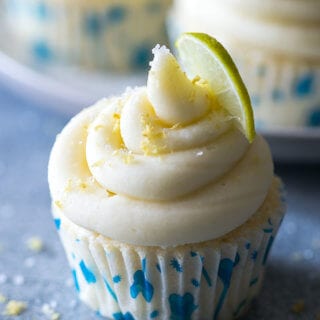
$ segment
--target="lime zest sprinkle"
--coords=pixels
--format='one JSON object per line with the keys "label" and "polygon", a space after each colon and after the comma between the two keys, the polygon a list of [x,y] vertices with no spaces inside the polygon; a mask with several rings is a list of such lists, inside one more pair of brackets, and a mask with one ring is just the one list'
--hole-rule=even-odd
{"label": "lime zest sprinkle", "polygon": [[43,250],[44,246],[43,242],[41,238],[37,236],[31,236],[27,241],[27,247],[31,250],[35,252],[41,252]]}

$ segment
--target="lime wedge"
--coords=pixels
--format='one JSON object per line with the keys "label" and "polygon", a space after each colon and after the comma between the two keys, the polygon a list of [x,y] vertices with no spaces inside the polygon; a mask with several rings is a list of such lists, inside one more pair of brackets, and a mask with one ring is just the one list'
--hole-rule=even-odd
{"label": "lime wedge", "polygon": [[248,92],[246,88],[235,64],[226,49],[215,39],[204,33],[184,33],[178,39],[176,44],[181,62],[189,78],[192,79],[197,76],[207,81],[209,86],[216,97],[220,105],[226,109],[230,115],[236,119],[237,126],[244,134],[251,143],[255,136],[255,131],[253,113]]}

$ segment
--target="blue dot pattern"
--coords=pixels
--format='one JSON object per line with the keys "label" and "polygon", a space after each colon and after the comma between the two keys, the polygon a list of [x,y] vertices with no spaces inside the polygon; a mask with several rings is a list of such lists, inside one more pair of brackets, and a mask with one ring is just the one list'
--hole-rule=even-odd
{"label": "blue dot pattern", "polygon": [[308,73],[299,77],[296,81],[293,86],[293,92],[296,97],[305,97],[305,96],[310,94],[313,93],[314,78],[314,74],[312,73]]}
{"label": "blue dot pattern", "polygon": [[[243,241],[243,243],[230,251],[227,246],[216,256],[211,256],[212,248],[186,251],[182,255],[174,256],[174,250],[163,259],[150,257],[146,259],[142,254],[136,255],[136,262],[124,270],[119,268],[118,259],[113,259],[113,251],[105,251],[105,258],[111,263],[105,271],[101,271],[101,264],[98,268],[93,261],[79,258],[89,255],[81,253],[83,248],[87,247],[86,240],[72,236],[73,250],[69,252],[69,256],[74,253],[73,259],[71,259],[72,273],[76,289],[79,293],[86,292],[88,285],[93,289],[97,285],[101,291],[101,280],[106,293],[100,293],[105,301],[109,313],[105,315],[104,303],[97,307],[100,314],[112,319],[137,320],[142,319],[136,306],[145,304],[143,318],[148,319],[164,318],[162,307],[165,303],[165,313],[169,320],[194,320],[199,319],[199,311],[203,317],[199,292],[206,292],[206,295],[214,294],[216,297],[213,303],[211,314],[208,314],[208,319],[218,320],[226,311],[237,318],[244,311],[259,287],[262,271],[270,252],[276,231],[282,220],[282,215],[276,219],[268,219],[260,229],[260,233],[263,238],[263,243],[256,243],[256,236]],[[239,297],[239,301],[230,304],[229,293],[234,277],[243,273],[243,268],[245,264],[250,264],[250,277],[245,276],[247,283],[246,291],[249,295]],[[60,223],[60,234],[63,238],[65,232],[63,218]],[[162,289],[162,281],[165,281],[166,291]]]}
{"label": "blue dot pattern", "polygon": [[79,292],[80,292],[80,288],[79,283],[77,277],[76,270],[73,269],[72,272],[72,274],[76,290]]}
{"label": "blue dot pattern", "polygon": [[221,281],[223,285],[223,289],[219,298],[215,312],[214,317],[214,319],[217,319],[221,310],[229,288],[230,286],[230,282],[232,274],[233,268],[235,264],[231,259],[227,258],[221,260],[219,265],[218,276]]}
{"label": "blue dot pattern", "polygon": [[113,277],[113,281],[114,283],[118,283],[121,282],[121,276],[119,275],[117,275]]}
{"label": "blue dot pattern", "polygon": [[150,318],[153,319],[158,317],[159,315],[159,311],[155,310],[150,314]]}
{"label": "blue dot pattern", "polygon": [[[313,106],[319,104],[320,98],[320,68],[316,63],[308,62],[304,60],[293,62],[288,61],[283,64],[275,65],[273,60],[265,59],[265,64],[255,65],[254,71],[252,75],[247,74],[247,83],[253,108],[255,109],[255,123],[257,128],[261,130],[273,130],[279,127],[290,127],[294,128],[299,127],[319,127],[319,119],[316,111],[311,110]],[[242,60],[244,67],[244,71],[248,70],[248,67],[254,65],[248,58]],[[292,114],[289,118],[286,114]]]}
{"label": "blue dot pattern", "polygon": [[204,267],[202,267],[202,274],[208,285],[210,287],[212,286],[212,282],[210,277],[208,273]]}
{"label": "blue dot pattern", "polygon": [[251,258],[252,260],[256,260],[258,256],[258,251],[254,250],[251,254]]}
{"label": "blue dot pattern", "polygon": [[94,36],[98,36],[102,33],[103,29],[103,22],[99,14],[97,13],[89,13],[85,18],[85,28],[88,34]]}
{"label": "blue dot pattern", "polygon": [[115,301],[118,302],[118,299],[115,293],[108,282],[106,281],[108,280],[104,279],[105,287],[106,285],[107,290]]}
{"label": "blue dot pattern", "polygon": [[168,299],[169,301],[171,313],[170,318],[170,320],[191,320],[191,316],[193,312],[197,309],[198,306],[194,304],[194,298],[192,294],[190,293],[186,293],[183,295],[175,294],[171,294]]}
{"label": "blue dot pattern", "polygon": [[243,310],[243,307],[247,304],[247,300],[245,299],[243,300],[242,300],[234,313],[233,312],[234,317],[237,317],[239,314],[241,310],[242,308]]}
{"label": "blue dot pattern", "polygon": [[[210,288],[212,285],[212,281],[209,275],[209,274],[203,264],[204,264],[204,257],[199,256],[200,258],[200,260],[202,264],[202,275],[207,283]],[[191,257],[196,257],[199,255],[195,252],[191,251],[190,254]],[[193,282],[192,282],[193,284],[195,283]]]}
{"label": "blue dot pattern", "polygon": [[261,101],[261,100],[260,96],[256,95],[251,95],[251,102],[253,106],[254,107],[258,107],[260,105]]}
{"label": "blue dot pattern", "polygon": [[173,258],[170,262],[170,264],[172,267],[173,268],[178,272],[183,272],[183,270],[182,266],[176,258]]}
{"label": "blue dot pattern", "polygon": [[195,279],[192,279],[191,282],[192,283],[194,287],[199,287],[200,285],[199,281]]}
{"label": "blue dot pattern", "polygon": [[260,65],[259,67],[258,65],[257,71],[257,75],[262,78],[263,77],[265,77],[267,72],[267,67],[264,65]]}
{"label": "blue dot pattern", "polygon": [[43,41],[38,41],[33,44],[32,51],[34,56],[38,62],[46,62],[50,61],[53,57],[53,54],[51,49],[47,43],[45,42],[47,41],[41,40]]}
{"label": "blue dot pattern", "polygon": [[272,246],[274,239],[274,238],[272,235],[269,239],[266,249],[263,260],[263,265],[265,265]]}
{"label": "blue dot pattern", "polygon": [[137,297],[141,292],[141,294],[148,303],[152,300],[154,289],[152,285],[147,280],[143,271],[141,270],[137,270],[134,274],[133,279],[134,277],[134,283],[131,285],[130,290],[130,294],[133,299],[137,298]]}
{"label": "blue dot pattern", "polygon": [[55,218],[54,221],[56,228],[58,231],[60,229],[61,221],[61,219],[57,218]]}
{"label": "blue dot pattern", "polygon": [[49,8],[44,2],[41,2],[35,5],[35,15],[39,20],[44,22],[51,17],[50,13],[50,9]]}
{"label": "blue dot pattern", "polygon": [[317,107],[313,108],[312,108],[310,112],[307,120],[307,124],[312,127],[319,127],[320,125],[320,106]]}
{"label": "blue dot pattern", "polygon": [[148,64],[152,57],[151,58],[150,44],[140,44],[138,47],[133,50],[132,59],[132,68],[134,69],[138,69],[145,68],[149,65]]}
{"label": "blue dot pattern", "polygon": [[82,259],[79,264],[81,270],[84,277],[88,284],[93,283],[97,282],[96,281],[96,278],[94,274],[86,265]]}
{"label": "blue dot pattern", "polygon": [[[168,1],[155,0],[145,1],[133,4],[129,1],[124,4],[115,3],[105,1],[103,6],[97,8],[93,5],[85,8],[80,7],[75,13],[75,19],[69,24],[68,13],[71,8],[66,11],[54,2],[46,0],[25,1],[21,0],[5,0],[9,20],[13,23],[18,19],[24,19],[27,31],[28,25],[32,26],[31,32],[25,32],[24,40],[25,46],[21,51],[23,59],[32,64],[51,65],[70,64],[103,69],[112,69],[120,71],[147,70],[152,48],[158,43],[166,43],[167,39],[165,31],[165,13],[168,8]],[[132,30],[135,29],[137,16],[142,25],[147,26],[154,23],[154,28],[149,28],[148,33],[136,29],[133,36]],[[57,25],[67,26],[67,30],[54,35],[50,30],[58,30]],[[19,25],[17,25],[17,32],[24,32]],[[55,39],[62,40],[58,45]]]}
{"label": "blue dot pattern", "polygon": [[250,281],[250,287],[254,285],[258,282],[258,277],[256,277]]}
{"label": "blue dot pattern", "polygon": [[277,89],[277,88],[272,91],[272,99],[275,103],[284,101],[285,97],[285,93],[280,89]]}
{"label": "blue dot pattern", "polygon": [[115,5],[107,11],[106,18],[108,23],[113,24],[118,24],[122,22],[125,18],[127,13],[127,11],[125,7],[119,5]]}
{"label": "blue dot pattern", "polygon": [[114,319],[115,320],[135,320],[131,313],[129,312],[128,312],[124,314],[120,313],[116,313],[113,315]]}

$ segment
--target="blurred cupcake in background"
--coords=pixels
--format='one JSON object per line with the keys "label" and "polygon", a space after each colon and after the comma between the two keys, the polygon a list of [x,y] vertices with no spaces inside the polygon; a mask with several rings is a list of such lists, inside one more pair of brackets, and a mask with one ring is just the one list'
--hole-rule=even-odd
{"label": "blurred cupcake in background", "polygon": [[9,51],[24,61],[34,65],[47,65],[66,64],[79,65],[95,69],[100,69],[122,71],[145,69],[150,59],[151,49],[156,43],[166,43],[166,35],[164,23],[170,0],[89,0],[4,0],[4,17],[5,25],[11,37]]}
{"label": "blurred cupcake in background", "polygon": [[170,38],[175,39],[177,34],[186,31],[206,32],[218,38],[230,51],[236,61],[250,93],[255,113],[257,128],[262,129],[270,129],[308,127],[320,127],[320,1],[316,0],[269,0],[265,1],[253,0],[227,0],[223,1],[213,0],[175,0],[174,4],[169,16],[168,22]]}

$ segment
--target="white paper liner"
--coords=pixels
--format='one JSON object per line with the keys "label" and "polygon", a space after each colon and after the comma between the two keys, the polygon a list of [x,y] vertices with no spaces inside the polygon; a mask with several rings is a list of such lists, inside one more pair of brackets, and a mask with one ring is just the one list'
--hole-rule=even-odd
{"label": "white paper liner", "polygon": [[241,74],[250,94],[255,116],[257,127],[262,128],[287,127],[320,127],[320,61],[309,61],[301,59],[291,59],[287,57],[280,57],[267,52],[251,49],[246,49],[239,47],[230,50],[239,68]]}
{"label": "white paper liner", "polygon": [[100,315],[116,320],[123,319],[160,319],[189,320],[202,319],[233,319],[242,315],[258,292],[262,281],[265,263],[278,228],[283,218],[285,207],[282,188],[278,179],[275,179],[272,187],[263,205],[253,217],[243,225],[222,238],[202,243],[169,248],[133,246],[114,241],[78,226],[63,216],[60,209],[54,207],[55,222],[68,257],[77,290],[81,299]]}
{"label": "white paper liner", "polygon": [[18,58],[32,65],[48,65],[65,63],[85,66],[91,68],[100,68],[124,71],[139,69],[146,69],[151,56],[151,50],[157,43],[166,44],[167,40],[164,23],[166,12],[171,0],[158,1],[144,0],[133,1],[129,0],[53,0],[5,0],[3,4],[4,21],[7,26],[10,37],[16,41],[8,41],[8,50],[13,54],[18,54]]}

